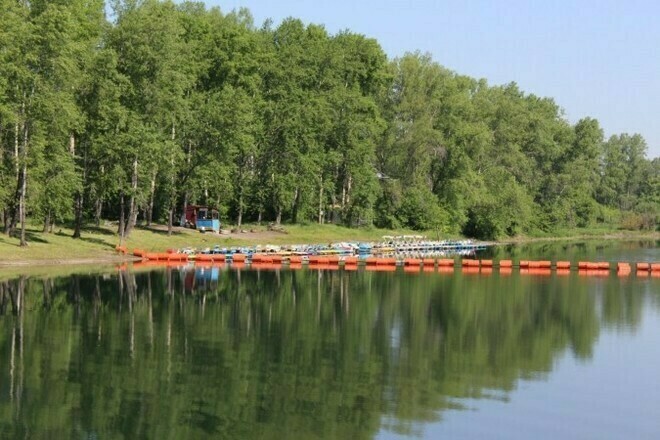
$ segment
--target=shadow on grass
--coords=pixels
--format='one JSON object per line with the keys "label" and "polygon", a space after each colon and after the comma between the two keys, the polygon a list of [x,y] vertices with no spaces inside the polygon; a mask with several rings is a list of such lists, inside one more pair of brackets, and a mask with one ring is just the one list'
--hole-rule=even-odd
{"label": "shadow on grass", "polygon": [[78,239],[84,242],[91,243],[93,243],[109,249],[114,249],[114,245],[105,241],[105,240],[99,238],[87,237],[83,235],[83,236]]}
{"label": "shadow on grass", "polygon": [[[58,232],[54,234],[60,237],[71,238],[73,244],[78,240],[89,243],[95,244],[112,249],[115,247],[112,244],[100,238],[97,238],[85,236],[85,231],[83,231],[82,235],[79,239],[74,239],[71,234],[68,233]],[[112,234],[107,234],[110,235]]]}
{"label": "shadow on grass", "polygon": [[103,235],[110,236],[117,235],[116,230],[116,228],[112,228],[92,226],[86,226],[82,228],[82,233],[91,233],[99,235]]}
{"label": "shadow on grass", "polygon": [[[146,226],[136,226],[136,230],[137,229],[153,233],[159,235],[167,236],[168,232],[166,228],[163,229],[159,228],[152,227]],[[176,228],[173,228],[171,236],[176,236],[185,235],[185,232],[182,231],[175,227]]]}
{"label": "shadow on grass", "polygon": [[[31,242],[34,243],[42,243],[46,244],[50,242],[44,238],[42,233],[31,230],[26,230],[25,235],[26,241],[28,242],[28,246]],[[20,240],[20,230],[16,230],[9,236],[14,239]],[[0,239],[0,242],[11,244],[4,240],[5,239]],[[6,238],[6,235],[2,236]]]}

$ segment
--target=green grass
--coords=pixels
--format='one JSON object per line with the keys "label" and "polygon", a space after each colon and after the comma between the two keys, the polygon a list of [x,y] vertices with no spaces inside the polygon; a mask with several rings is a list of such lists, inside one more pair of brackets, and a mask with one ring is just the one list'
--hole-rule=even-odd
{"label": "green grass", "polygon": [[[323,243],[354,240],[379,240],[385,235],[421,234],[410,230],[389,230],[374,228],[350,228],[334,225],[312,225],[286,225],[283,232],[267,231],[265,227],[259,227],[250,225],[244,226],[244,230],[254,231],[227,236],[200,232],[189,229],[175,228],[175,232],[169,237],[164,227],[148,228],[137,227],[124,243],[130,252],[137,247],[144,250],[160,252],[170,248],[181,248],[189,246],[198,248],[211,247],[217,245],[229,247],[241,245]],[[83,231],[81,240],[71,238],[73,230],[66,228],[57,228],[53,234],[45,234],[35,228],[27,229],[28,247],[20,247],[18,238],[0,235],[0,262],[19,262],[23,261],[38,262],[72,260],[107,259],[117,257],[115,246],[119,244],[119,238],[114,229],[109,226],[98,228],[89,228]]]}

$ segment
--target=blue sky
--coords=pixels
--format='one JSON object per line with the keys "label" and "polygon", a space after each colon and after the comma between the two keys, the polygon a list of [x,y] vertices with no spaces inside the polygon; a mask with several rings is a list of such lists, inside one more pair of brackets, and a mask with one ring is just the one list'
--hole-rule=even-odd
{"label": "blue sky", "polygon": [[292,0],[206,0],[207,5],[219,6],[225,12],[235,8],[246,7],[251,11],[258,25],[270,17],[277,24],[286,17],[293,16],[307,22],[324,24],[331,33],[346,29],[376,38],[391,58],[415,50],[430,53],[437,62],[459,73],[486,79],[493,85],[516,81],[525,92],[552,97],[565,111],[566,116],[572,123],[585,116],[592,116],[600,121],[606,135],[625,132],[642,134],[648,142],[650,157],[660,156],[660,0],[550,0],[499,0],[437,0],[400,1],[390,0],[322,0],[314,1]]}

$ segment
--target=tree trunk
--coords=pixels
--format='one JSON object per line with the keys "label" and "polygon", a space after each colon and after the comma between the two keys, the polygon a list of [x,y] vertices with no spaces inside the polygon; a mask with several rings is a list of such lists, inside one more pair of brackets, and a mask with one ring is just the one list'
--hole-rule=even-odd
{"label": "tree trunk", "polygon": [[82,190],[76,195],[75,206],[75,222],[74,231],[72,237],[75,238],[81,238],[82,221],[83,213],[83,194]]}
{"label": "tree trunk", "polygon": [[138,211],[137,206],[137,202],[136,198],[138,179],[138,159],[136,154],[133,163],[133,167],[131,181],[131,195],[129,203],[129,211],[124,233],[125,237],[129,236],[136,223]]}
{"label": "tree trunk", "polygon": [[26,202],[27,180],[27,160],[25,160],[23,165],[22,172],[22,181],[19,204],[20,216],[21,229],[20,240],[20,246],[23,247],[27,246],[26,235],[25,237],[26,227]]}
{"label": "tree trunk", "polygon": [[102,197],[101,199],[100,197],[96,199],[95,206],[95,224],[97,228],[100,227],[102,211],[103,203]]}
{"label": "tree trunk", "polygon": [[156,185],[157,169],[155,169],[152,176],[150,190],[150,196],[149,201],[146,212],[146,225],[151,226],[153,218],[153,212],[155,192]]}
{"label": "tree trunk", "polygon": [[278,227],[281,223],[282,213],[282,207],[280,206],[278,206],[276,220],[276,224]]}
{"label": "tree trunk", "polygon": [[19,150],[20,127],[17,121],[14,128],[14,156],[15,172],[16,178],[18,181],[20,171]]}
{"label": "tree trunk", "polygon": [[342,212],[343,211],[345,207],[346,203],[346,188],[345,181],[342,185],[341,207]]}
{"label": "tree trunk", "polygon": [[173,231],[173,216],[174,210],[171,204],[168,210],[168,236],[171,236]]}
{"label": "tree trunk", "polygon": [[[100,227],[101,221],[102,212],[103,204],[103,192],[97,188],[95,192],[96,197],[95,202],[95,224],[97,228]],[[101,176],[105,176],[105,166],[101,163],[100,170]]]}
{"label": "tree trunk", "polygon": [[[74,231],[72,237],[75,238],[81,238],[82,221],[83,213],[84,193],[82,188],[78,192],[76,196],[75,203],[75,220]],[[75,135],[71,132],[69,142],[69,153],[73,156],[75,161]],[[82,179],[84,188],[86,181],[86,156],[83,159],[83,177]]]}
{"label": "tree trunk", "polygon": [[27,123],[25,123],[23,127],[23,143],[21,155],[22,157],[21,185],[19,201],[19,214],[21,226],[20,242],[20,246],[23,247],[27,246],[27,243],[25,235],[26,225],[26,204],[27,182],[27,161],[28,139],[29,132]]}
{"label": "tree trunk", "polygon": [[298,215],[300,200],[300,192],[299,188],[296,188],[295,191],[294,195],[294,199],[292,209],[292,223],[296,224]]}
{"label": "tree trunk", "polygon": [[323,178],[321,177],[320,185],[319,190],[319,195],[318,216],[318,222],[319,224],[323,224],[323,195],[324,191],[323,182]]}
{"label": "tree trunk", "polygon": [[243,210],[243,193],[242,189],[243,188],[239,189],[238,206],[237,224],[237,228],[240,230],[242,224]]}
{"label": "tree trunk", "polygon": [[44,233],[48,233],[50,226],[50,222],[51,216],[50,209],[46,214],[44,218],[44,223],[42,232]]}
{"label": "tree trunk", "polygon": [[124,238],[125,234],[125,202],[124,195],[122,192],[120,195],[120,208],[119,227],[118,232],[120,239],[120,245],[124,244],[123,243]]}

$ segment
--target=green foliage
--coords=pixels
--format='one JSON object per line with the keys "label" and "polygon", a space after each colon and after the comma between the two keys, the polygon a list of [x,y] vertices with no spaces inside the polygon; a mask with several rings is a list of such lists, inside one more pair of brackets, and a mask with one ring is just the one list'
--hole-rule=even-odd
{"label": "green foliage", "polygon": [[623,218],[625,228],[656,229],[660,196],[658,161],[646,159],[646,143],[640,135],[616,135],[605,141],[598,121],[587,117],[571,126],[554,100],[524,93],[515,83],[497,86],[447,70],[426,54],[410,53],[389,62],[377,41],[345,30],[331,36],[324,27],[291,19],[257,28],[247,9],[226,13],[191,2],[113,0],[113,22],[106,21],[102,0],[62,2],[16,2],[0,0],[0,203],[7,233],[17,228],[21,211],[36,219],[51,215],[60,221],[123,218],[125,235],[140,221],[163,220],[179,216],[186,204],[208,204],[219,208],[225,220],[335,223],[353,226],[409,227],[490,238],[566,228],[617,224]]}
{"label": "green foliage", "polygon": [[447,213],[441,209],[436,197],[428,188],[420,187],[412,187],[404,190],[401,204],[396,213],[401,224],[407,227],[420,230],[436,230],[444,233],[448,232],[449,226],[449,219]]}

